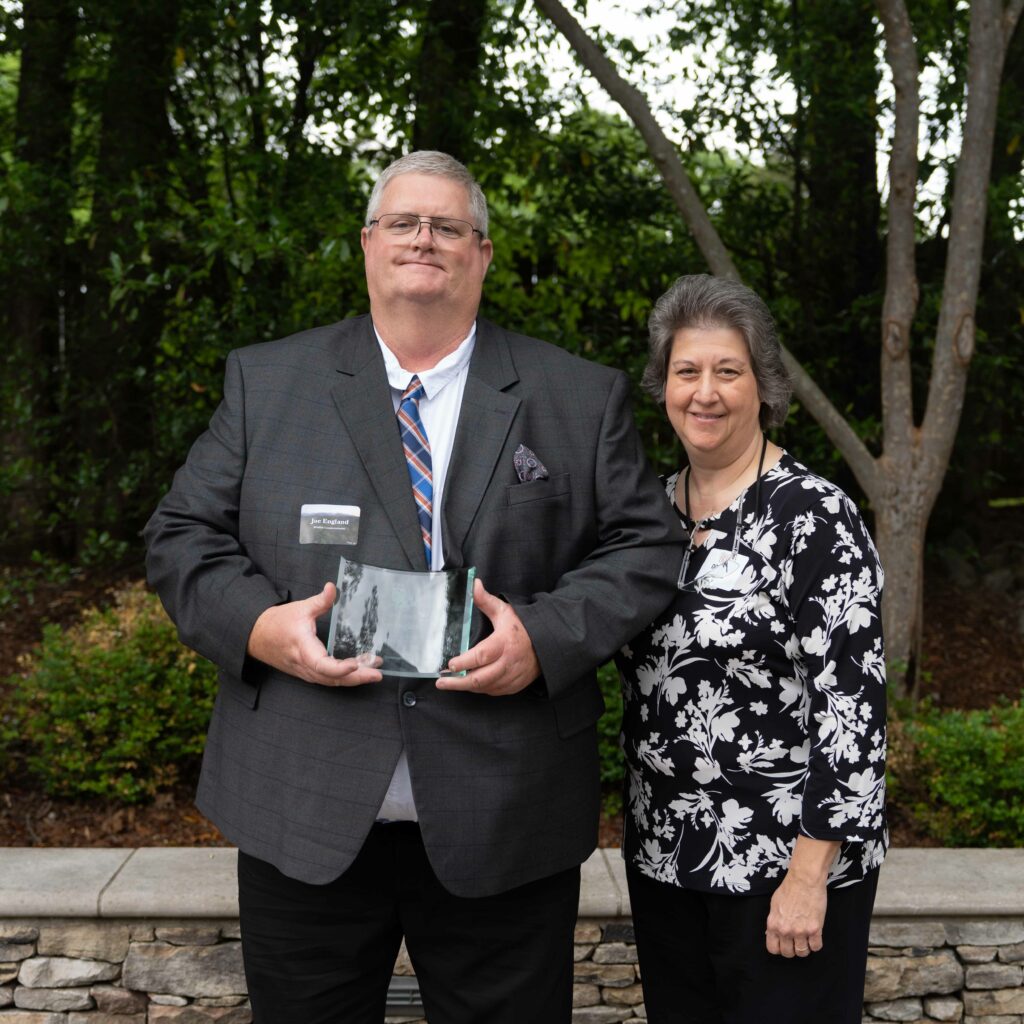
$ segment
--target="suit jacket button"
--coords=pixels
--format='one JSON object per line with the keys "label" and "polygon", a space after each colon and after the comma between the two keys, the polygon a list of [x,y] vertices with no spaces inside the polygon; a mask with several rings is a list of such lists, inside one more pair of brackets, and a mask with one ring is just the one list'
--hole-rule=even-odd
{"label": "suit jacket button", "polygon": [[417,695],[412,691],[405,691],[402,695],[402,702],[407,707],[412,707],[416,705],[417,701]]}

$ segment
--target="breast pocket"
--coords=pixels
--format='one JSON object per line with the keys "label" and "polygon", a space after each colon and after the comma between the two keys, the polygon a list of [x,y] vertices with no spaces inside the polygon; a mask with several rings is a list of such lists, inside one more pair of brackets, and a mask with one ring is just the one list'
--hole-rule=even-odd
{"label": "breast pocket", "polygon": [[510,485],[506,488],[508,506],[518,506],[540,502],[563,504],[568,503],[571,487],[571,476],[567,472],[542,480],[536,480]]}

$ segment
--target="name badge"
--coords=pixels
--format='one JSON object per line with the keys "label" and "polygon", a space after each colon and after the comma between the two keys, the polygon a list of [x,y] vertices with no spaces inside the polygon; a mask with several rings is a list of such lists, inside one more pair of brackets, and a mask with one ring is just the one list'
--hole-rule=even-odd
{"label": "name badge", "polygon": [[305,504],[301,506],[299,537],[300,544],[355,545],[358,540],[360,510],[359,506],[319,504]]}
{"label": "name badge", "polygon": [[711,549],[695,583],[695,589],[701,592],[707,591],[747,593],[754,584],[753,568],[746,555],[721,549]]}

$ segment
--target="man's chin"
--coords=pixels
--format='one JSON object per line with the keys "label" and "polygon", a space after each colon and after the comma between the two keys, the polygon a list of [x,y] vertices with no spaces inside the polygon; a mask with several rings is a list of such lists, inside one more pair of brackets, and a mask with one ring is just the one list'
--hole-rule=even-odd
{"label": "man's chin", "polygon": [[416,288],[410,287],[397,291],[395,297],[404,301],[429,306],[443,302],[446,297],[446,293],[438,288]]}

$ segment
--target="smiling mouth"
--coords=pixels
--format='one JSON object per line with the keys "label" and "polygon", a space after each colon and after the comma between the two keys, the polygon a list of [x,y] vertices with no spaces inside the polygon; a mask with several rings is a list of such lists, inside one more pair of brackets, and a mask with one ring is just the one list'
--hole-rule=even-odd
{"label": "smiling mouth", "polygon": [[688,413],[701,422],[714,422],[722,418],[725,414],[716,414],[693,412]]}

